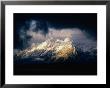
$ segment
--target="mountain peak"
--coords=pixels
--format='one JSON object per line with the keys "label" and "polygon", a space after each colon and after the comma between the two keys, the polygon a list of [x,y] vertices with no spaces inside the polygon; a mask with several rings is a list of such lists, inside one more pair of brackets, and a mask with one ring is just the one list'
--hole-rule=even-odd
{"label": "mountain peak", "polygon": [[52,51],[50,52],[53,53],[50,57],[51,58],[55,57],[53,58],[57,59],[61,58],[68,59],[71,54],[75,54],[76,50],[72,43],[71,39],[70,38],[66,38],[63,40],[50,38],[50,39],[47,40],[37,45],[38,44],[33,43],[31,46],[31,47],[28,48],[22,51],[21,51],[18,53],[17,54],[18,58],[20,55],[20,57],[25,58],[32,57],[34,54],[34,57],[40,57],[44,55],[48,55],[48,52]]}

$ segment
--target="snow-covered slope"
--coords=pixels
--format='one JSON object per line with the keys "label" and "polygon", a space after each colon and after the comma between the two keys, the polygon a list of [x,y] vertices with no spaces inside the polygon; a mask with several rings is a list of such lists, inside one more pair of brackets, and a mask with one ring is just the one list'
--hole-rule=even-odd
{"label": "snow-covered slope", "polygon": [[20,51],[14,55],[17,57],[24,58],[31,58],[29,57],[34,58],[39,58],[44,57],[42,58],[49,57],[49,59],[53,59],[53,58],[57,60],[61,58],[65,59],[63,60],[70,58],[68,57],[76,53],[76,50],[74,46],[72,41],[68,38],[63,39],[65,40],[56,39],[56,40],[52,38],[49,39],[39,44],[33,44],[28,48],[22,51]]}

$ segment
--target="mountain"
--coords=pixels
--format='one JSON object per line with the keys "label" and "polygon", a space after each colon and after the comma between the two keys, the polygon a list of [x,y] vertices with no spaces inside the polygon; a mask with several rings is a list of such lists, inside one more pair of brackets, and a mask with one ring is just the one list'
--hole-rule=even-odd
{"label": "mountain", "polygon": [[56,39],[56,40],[52,38],[49,39],[41,43],[37,44],[35,44],[35,43],[31,45],[31,46],[26,49],[22,51],[17,52],[15,55],[16,58],[22,58],[20,59],[29,58],[36,58],[34,59],[42,61],[46,59],[53,60],[53,59],[56,60],[62,59],[64,60],[68,59],[71,55],[75,55],[76,53],[76,49],[73,44],[73,42],[68,38],[63,39],[65,40]]}

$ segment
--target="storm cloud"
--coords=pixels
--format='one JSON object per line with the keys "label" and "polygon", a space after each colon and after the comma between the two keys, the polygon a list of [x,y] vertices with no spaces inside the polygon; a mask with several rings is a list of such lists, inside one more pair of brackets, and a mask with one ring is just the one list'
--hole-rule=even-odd
{"label": "storm cloud", "polygon": [[14,48],[15,50],[19,50],[24,49],[32,45],[33,44],[44,42],[46,40],[50,38],[57,39],[62,39],[62,40],[68,37],[72,40],[74,44],[77,49],[77,50],[81,50],[83,52],[91,52],[91,54],[93,50],[97,50],[97,15],[95,14],[63,14],[65,15],[59,14],[33,14],[35,15],[29,14],[14,14]]}

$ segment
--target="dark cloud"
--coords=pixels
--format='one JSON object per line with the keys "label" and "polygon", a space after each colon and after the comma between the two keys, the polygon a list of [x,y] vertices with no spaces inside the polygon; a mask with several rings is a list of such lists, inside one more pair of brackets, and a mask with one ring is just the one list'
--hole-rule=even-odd
{"label": "dark cloud", "polygon": [[62,39],[69,36],[70,38],[70,35],[74,42],[76,47],[84,52],[89,52],[93,50],[94,48],[96,51],[97,45],[97,14],[63,14],[20,14],[16,13],[15,15],[14,13],[14,48],[17,49],[23,49],[29,47],[32,43],[36,43],[44,41],[49,38],[51,37],[58,38],[62,38]]}
{"label": "dark cloud", "polygon": [[95,13],[78,13],[80,14],[76,13],[44,13],[46,14],[42,13],[44,14],[40,13],[32,13],[34,14],[30,13],[15,13],[14,16],[14,22],[16,27],[14,28],[20,27],[22,25],[26,25],[24,26],[29,27],[30,21],[32,20],[36,20],[37,22],[36,21],[37,25],[37,28],[41,28],[39,29],[47,33],[48,31],[48,27],[54,28],[59,30],[63,28],[75,28],[77,27],[81,29],[82,30],[87,30],[87,32],[89,27],[89,31],[94,31],[95,34],[97,27],[97,14]]}

